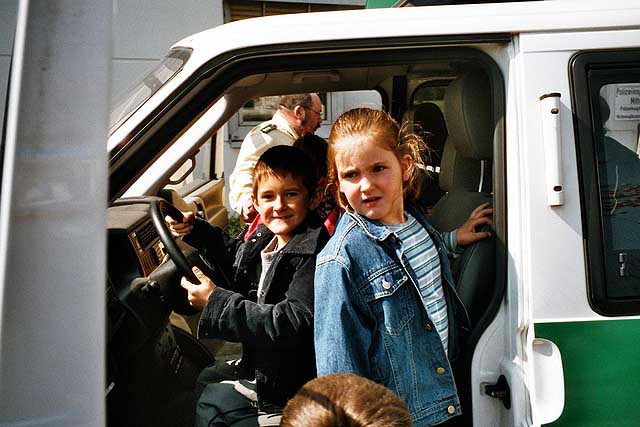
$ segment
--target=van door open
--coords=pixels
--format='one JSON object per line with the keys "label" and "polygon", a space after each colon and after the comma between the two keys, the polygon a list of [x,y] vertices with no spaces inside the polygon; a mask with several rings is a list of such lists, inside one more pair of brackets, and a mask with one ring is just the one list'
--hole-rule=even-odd
{"label": "van door open", "polygon": [[104,425],[105,395],[110,389],[105,383],[105,278],[106,256],[105,220],[107,185],[106,147],[112,4],[98,0],[81,2],[65,1],[56,3],[20,1],[9,85],[5,133],[0,153],[3,157],[0,216],[0,425],[82,425],[99,427]]}
{"label": "van door open", "polygon": [[[640,34],[638,30],[520,35],[520,93],[518,105],[525,116],[518,127],[523,139],[513,160],[522,183],[510,199],[522,201],[509,209],[511,222],[522,216],[519,233],[527,257],[517,263],[520,276],[529,297],[531,323],[527,341],[531,367],[527,377],[532,388],[533,425],[550,423],[554,426],[594,425],[633,425],[640,419],[640,409],[636,403],[635,392],[640,386],[639,368],[640,348],[637,344],[640,330],[639,305],[640,276],[636,275],[638,226],[636,204],[640,170],[638,159],[639,88],[640,79],[637,47]],[[562,372],[564,395],[556,395],[554,384]],[[549,129],[549,120],[556,124]],[[564,409],[556,404],[563,401]]]}

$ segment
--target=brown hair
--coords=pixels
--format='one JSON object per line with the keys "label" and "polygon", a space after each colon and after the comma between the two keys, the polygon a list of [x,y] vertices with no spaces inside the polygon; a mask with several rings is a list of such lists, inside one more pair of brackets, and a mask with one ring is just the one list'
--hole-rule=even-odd
{"label": "brown hair", "polygon": [[348,204],[343,195],[339,194],[338,177],[335,164],[336,152],[336,147],[341,139],[348,137],[366,137],[392,151],[399,160],[406,155],[410,156],[413,164],[410,178],[403,185],[403,198],[409,202],[415,202],[420,193],[421,183],[419,165],[427,165],[428,149],[422,138],[416,133],[411,130],[411,126],[405,123],[401,126],[388,112],[366,108],[356,108],[343,113],[332,126],[329,137],[328,163],[329,173],[329,183],[336,193],[336,198],[342,207],[346,208]]}
{"label": "brown hair", "polygon": [[279,145],[270,148],[261,155],[254,168],[253,175],[253,195],[257,196],[259,184],[267,177],[276,176],[284,178],[289,175],[295,178],[301,178],[304,187],[307,189],[309,198],[313,197],[316,189],[318,180],[313,163],[309,157],[301,150],[295,147],[283,145]]}
{"label": "brown hair", "polygon": [[304,136],[299,138],[294,141],[293,146],[298,148],[304,152],[313,162],[318,180],[327,175],[327,158],[328,144],[326,140],[314,134],[306,133]]}
{"label": "brown hair", "polygon": [[343,374],[332,374],[314,379],[305,384],[289,402],[284,409],[280,427],[412,427],[412,422],[406,403],[385,387],[370,380],[354,374]]}
{"label": "brown hair", "polygon": [[297,105],[301,106],[306,109],[313,109],[313,104],[312,97],[310,93],[305,93],[301,94],[294,94],[286,95],[282,96],[279,102],[279,106],[286,108],[284,109],[293,110]]}

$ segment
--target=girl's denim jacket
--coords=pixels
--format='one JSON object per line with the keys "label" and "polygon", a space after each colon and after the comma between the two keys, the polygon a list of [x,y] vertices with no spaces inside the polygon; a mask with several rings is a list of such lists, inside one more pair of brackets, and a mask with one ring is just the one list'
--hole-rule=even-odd
{"label": "girl's denim jacket", "polygon": [[416,427],[434,425],[460,413],[460,406],[451,366],[459,356],[461,335],[468,331],[469,323],[466,311],[455,291],[446,248],[441,235],[431,226],[417,209],[407,205],[406,210],[422,224],[433,240],[440,258],[443,287],[448,307],[449,331],[449,345],[447,358],[435,326],[429,319],[417,286],[416,275],[409,265],[395,234],[386,226],[355,213],[343,214],[331,239],[318,256],[315,277],[315,305],[314,334],[318,375],[340,372],[348,372],[362,375],[388,387],[406,402]]}

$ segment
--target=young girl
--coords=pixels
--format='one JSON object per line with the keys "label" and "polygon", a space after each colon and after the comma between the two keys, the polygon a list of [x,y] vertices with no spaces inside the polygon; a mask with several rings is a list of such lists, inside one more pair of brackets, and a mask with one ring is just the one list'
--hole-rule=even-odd
{"label": "young girl", "polygon": [[474,231],[481,224],[492,225],[490,208],[485,204],[476,208],[462,227],[450,233],[439,234],[411,204],[417,196],[419,178],[416,163],[420,162],[424,144],[418,136],[403,129],[385,112],[363,108],[345,112],[333,125],[329,139],[329,179],[337,190],[337,199],[346,210],[329,242],[318,256],[315,277],[315,341],[318,376],[344,371],[362,375],[388,387],[407,402],[415,427],[436,425],[461,412],[450,362],[458,356],[460,334],[468,328],[468,316],[455,291],[447,255],[457,252],[459,245],[465,245],[487,237],[490,233]]}

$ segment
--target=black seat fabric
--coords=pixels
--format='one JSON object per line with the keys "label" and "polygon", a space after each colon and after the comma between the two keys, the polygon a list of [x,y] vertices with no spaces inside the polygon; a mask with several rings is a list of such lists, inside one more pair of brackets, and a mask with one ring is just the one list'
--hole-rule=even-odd
{"label": "black seat fabric", "polygon": [[426,166],[430,166],[432,170],[423,170],[420,198],[417,202],[420,207],[426,211],[432,208],[445,192],[439,184],[439,173],[434,169],[440,166],[444,154],[445,144],[448,134],[444,115],[441,109],[435,103],[427,102],[416,105],[404,114],[403,121],[412,126],[414,131],[420,135],[425,141],[430,149],[429,157]]}
{"label": "black seat fabric", "polygon": [[429,161],[429,166],[439,166],[448,134],[445,118],[443,112],[437,104],[430,102],[426,102],[417,105],[406,111],[402,121],[406,121],[414,126],[413,130],[417,132],[426,142],[432,151]]}

